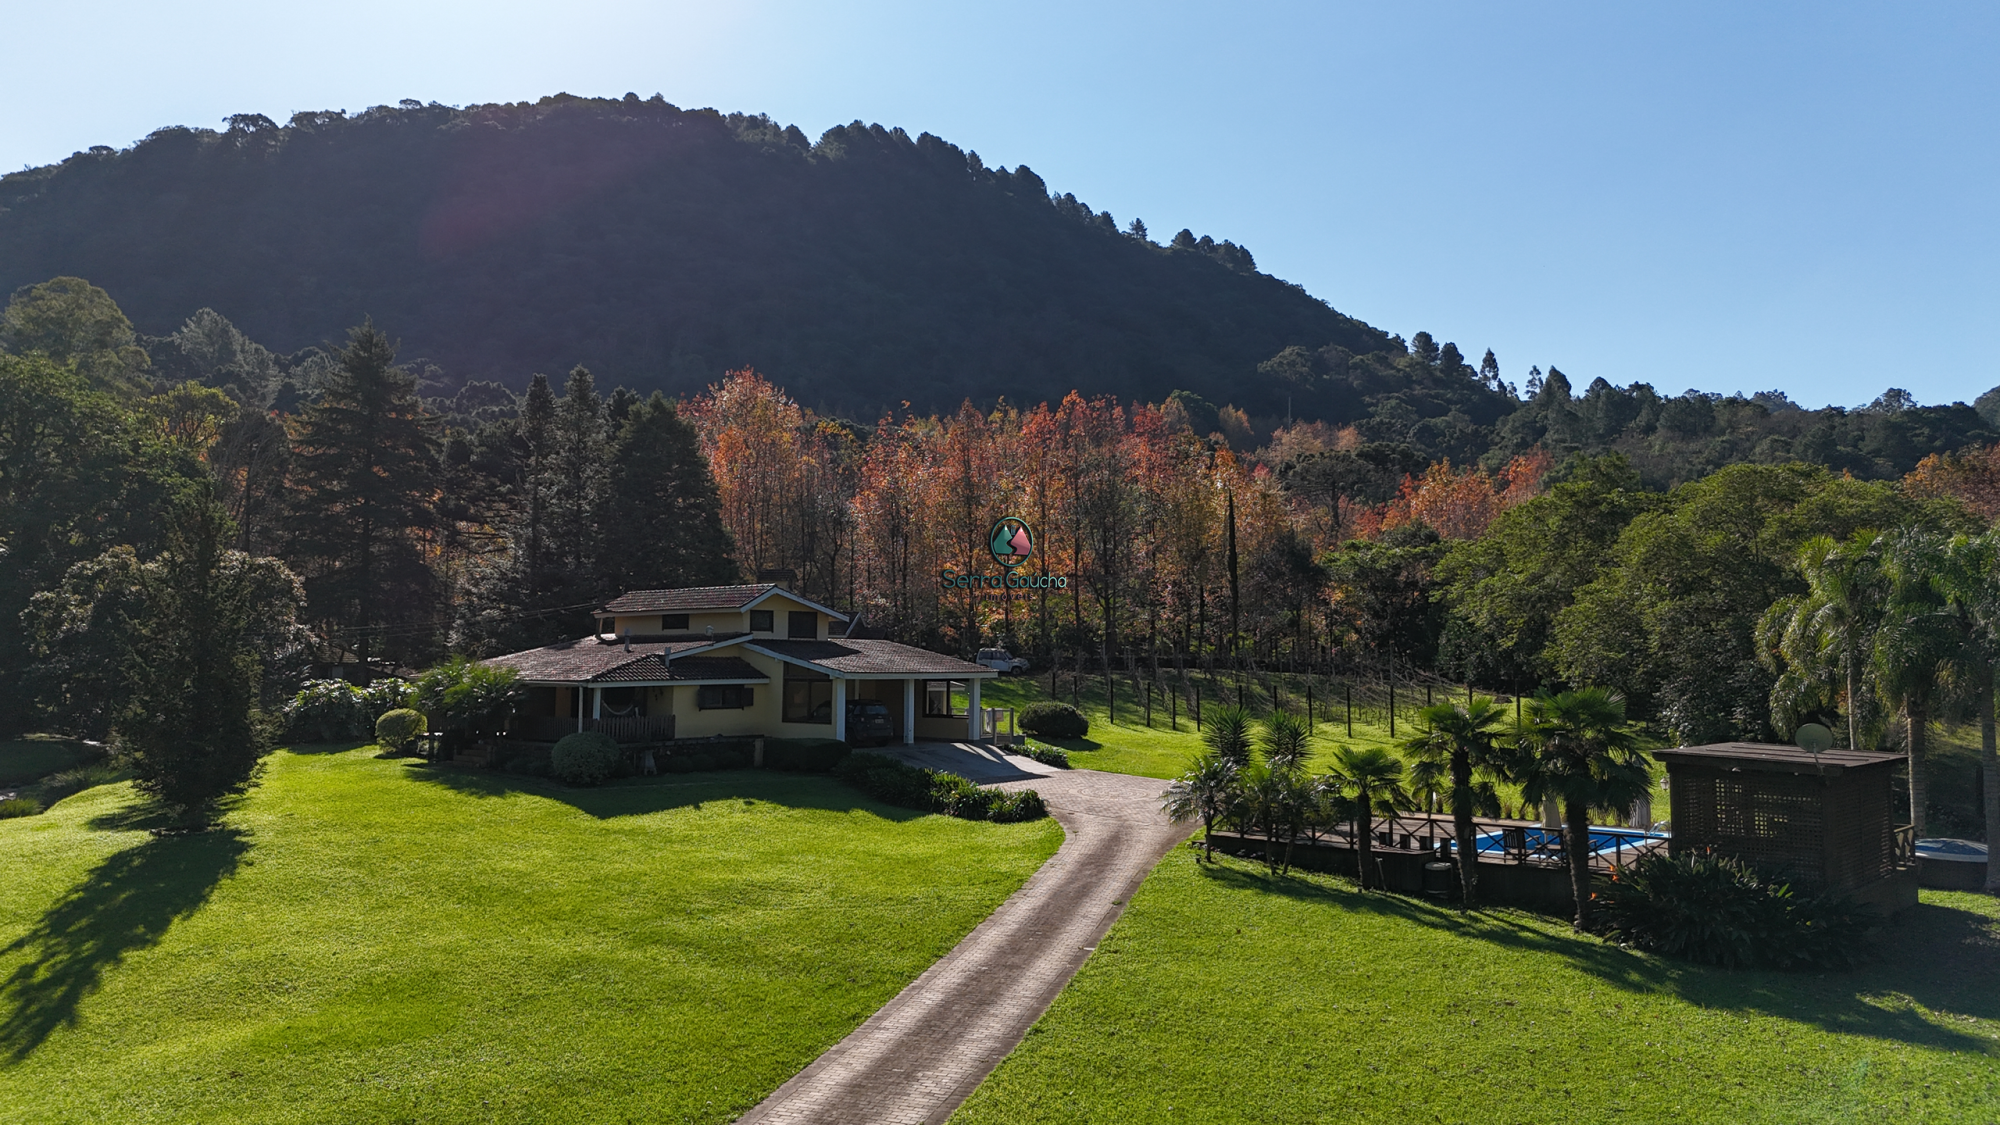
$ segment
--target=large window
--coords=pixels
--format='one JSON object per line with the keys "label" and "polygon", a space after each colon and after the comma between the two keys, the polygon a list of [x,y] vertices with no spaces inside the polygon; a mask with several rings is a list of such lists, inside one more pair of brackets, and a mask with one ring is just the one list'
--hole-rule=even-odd
{"label": "large window", "polygon": [[750,610],[749,615],[749,627],[752,632],[775,632],[774,611],[768,610]]}
{"label": "large window", "polygon": [[697,706],[699,710],[726,709],[747,709],[753,705],[753,688],[748,685],[702,685],[697,688]]}
{"label": "large window", "polygon": [[787,636],[791,639],[818,639],[818,613],[813,611],[793,611],[788,613],[788,623]]}
{"label": "large window", "polygon": [[925,681],[925,717],[942,718],[964,717],[968,715],[969,697],[964,683],[957,681]]}
{"label": "large window", "polygon": [[667,614],[661,616],[661,627],[663,632],[686,632],[689,628],[689,614]]}
{"label": "large window", "polygon": [[787,679],[784,684],[784,711],[783,718],[784,722],[831,724],[833,720],[832,714],[833,686],[830,680],[799,680]]}

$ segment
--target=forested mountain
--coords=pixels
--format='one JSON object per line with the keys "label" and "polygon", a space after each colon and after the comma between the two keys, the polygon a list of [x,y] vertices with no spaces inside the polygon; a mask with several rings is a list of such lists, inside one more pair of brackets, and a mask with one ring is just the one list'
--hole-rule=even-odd
{"label": "forested mountain", "polygon": [[202,307],[217,310],[251,339],[282,353],[340,341],[348,327],[370,316],[412,357],[435,364],[447,390],[474,379],[524,388],[530,373],[587,365],[609,384],[692,395],[732,368],[757,367],[807,402],[870,420],[885,405],[949,410],[963,400],[1055,401],[1071,390],[1152,401],[1179,387],[1259,416],[1339,417],[1364,410],[1348,386],[1301,387],[1258,365],[1289,346],[1403,354],[1403,343],[1256,269],[1247,249],[1183,232],[1163,245],[1047,186],[1029,167],[997,168],[937,137],[854,123],[812,140],[765,117],[679,109],[658,99],[589,100],[560,95],[531,104],[378,107],[359,114],[299,113],[283,127],[259,115],[235,115],[225,131],[163,128],[124,152],[102,147],[0,179],[0,294],[59,275],[81,276],[108,290],[142,333],[165,335]]}

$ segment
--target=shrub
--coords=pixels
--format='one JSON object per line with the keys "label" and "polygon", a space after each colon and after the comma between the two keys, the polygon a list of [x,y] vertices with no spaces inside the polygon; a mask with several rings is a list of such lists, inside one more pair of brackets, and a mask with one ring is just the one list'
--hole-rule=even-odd
{"label": "shrub", "polygon": [[368,709],[366,695],[345,681],[336,679],[309,680],[284,708],[286,736],[297,740],[322,742],[365,737],[371,716],[380,712]]}
{"label": "shrub", "polygon": [[69,795],[118,780],[120,775],[117,770],[101,763],[62,771],[43,779],[40,785],[43,795],[53,803]]}
{"label": "shrub", "polygon": [[1599,885],[1600,929],[1606,937],[1639,948],[1702,963],[1731,967],[1756,966],[1787,970],[1849,968],[1861,960],[1861,938],[1875,919],[1872,911],[1835,895],[1794,896],[1788,883],[1767,877],[1740,861],[1703,852],[1673,858],[1657,855],[1645,857]]}
{"label": "shrub", "polygon": [[36,815],[42,811],[42,806],[39,801],[31,798],[18,797],[0,801],[0,819],[9,819]]}
{"label": "shrub", "polygon": [[1035,790],[1023,790],[1015,792],[996,793],[988,809],[988,818],[995,822],[1023,822],[1042,818],[1048,815],[1044,801]]}
{"label": "shrub", "polygon": [[497,733],[522,692],[513,669],[489,667],[459,656],[444,664],[426,671],[410,691],[408,705],[423,711],[436,721],[439,730],[469,735],[485,732]]}
{"label": "shrub", "polygon": [[1026,743],[1020,752],[1038,763],[1065,769],[1072,768],[1067,752],[1061,748],[1045,746],[1033,743]]}
{"label": "shrub", "polygon": [[972,820],[1020,821],[1046,816],[1046,808],[1039,796],[1031,791],[1008,793],[985,789],[958,775],[912,766],[879,754],[853,753],[835,770],[835,776],[888,804]]}
{"label": "shrub", "polygon": [[1251,747],[1251,722],[1248,710],[1240,705],[1216,705],[1206,709],[1201,734],[1204,743],[1214,755],[1240,769],[1248,765]]}
{"label": "shrub", "polygon": [[1068,704],[1046,701],[1033,704],[1022,711],[1019,722],[1022,730],[1041,737],[1061,739],[1085,737],[1089,729],[1088,720],[1074,707]]}
{"label": "shrub", "polygon": [[551,752],[551,771],[555,777],[570,785],[594,785],[609,777],[621,760],[622,755],[615,741],[603,732],[592,731],[567,734],[555,744]]}
{"label": "shrub", "polygon": [[426,728],[424,716],[420,712],[407,708],[398,708],[384,713],[376,720],[375,733],[378,743],[388,747],[397,752],[406,752]]}
{"label": "shrub", "polygon": [[832,772],[847,760],[852,751],[847,743],[833,740],[814,740],[768,739],[765,746],[764,763],[766,768],[800,772]]}

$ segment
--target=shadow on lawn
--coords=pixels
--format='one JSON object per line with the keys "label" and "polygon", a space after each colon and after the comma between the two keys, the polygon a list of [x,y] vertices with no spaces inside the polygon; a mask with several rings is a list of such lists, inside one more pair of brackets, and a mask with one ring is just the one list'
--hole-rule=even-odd
{"label": "shadow on lawn", "polygon": [[842,812],[865,811],[887,821],[906,822],[928,814],[882,804],[825,775],[758,770],[738,770],[624,779],[599,787],[568,787],[546,779],[436,765],[413,765],[410,777],[473,797],[499,797],[520,793],[562,802],[600,819],[641,815],[681,808],[698,808],[709,802],[756,800],[791,808]]}
{"label": "shadow on lawn", "polygon": [[218,883],[236,870],[249,844],[243,833],[228,828],[180,835],[156,836],[106,859],[43,915],[35,927],[0,951],[7,956],[24,955],[26,959],[0,983],[0,1054],[11,1063],[23,1060],[58,1028],[75,1022],[78,1006],[98,987],[105,973],[132,953],[157,944],[175,921],[191,914],[205,902]]}
{"label": "shadow on lawn", "polygon": [[1271,894],[1400,920],[1509,949],[1555,955],[1613,987],[1635,992],[1666,992],[1704,1008],[1762,1014],[1818,1027],[1829,1032],[1898,1041],[1927,1048],[2000,1055],[2000,1048],[1989,1038],[1940,1026],[1913,1008],[2000,1021],[2000,922],[1976,912],[1927,903],[1911,910],[1877,936],[1877,960],[1851,973],[1814,974],[1722,969],[1638,953],[1528,921],[1531,915],[1506,909],[1465,911],[1384,892],[1362,892],[1345,885],[1269,875],[1262,867],[1228,861],[1200,867],[1206,878],[1223,887]]}

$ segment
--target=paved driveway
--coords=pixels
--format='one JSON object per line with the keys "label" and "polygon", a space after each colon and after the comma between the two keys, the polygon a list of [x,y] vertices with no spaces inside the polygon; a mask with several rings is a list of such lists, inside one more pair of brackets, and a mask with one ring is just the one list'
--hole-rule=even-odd
{"label": "paved driveway", "polygon": [[1192,829],[1172,824],[1158,811],[1165,781],[1084,770],[1061,771],[990,749],[960,744],[923,744],[892,748],[897,757],[1008,789],[1035,788],[1066,832],[1064,844],[1030,880],[952,950],[867,1021],[740,1120],[749,1124],[810,1123],[817,1125],[935,1125],[944,1121],[1021,1039],[1080,967],[1158,859]]}

